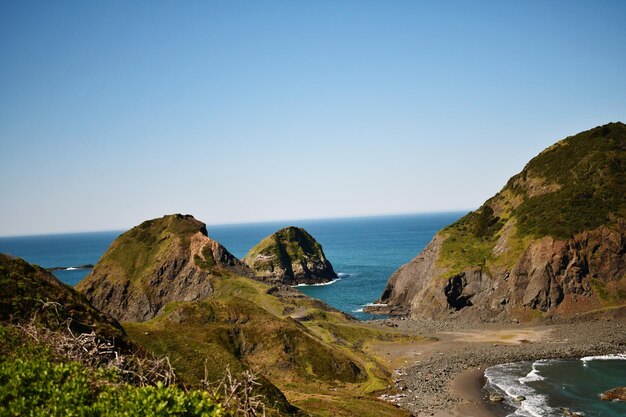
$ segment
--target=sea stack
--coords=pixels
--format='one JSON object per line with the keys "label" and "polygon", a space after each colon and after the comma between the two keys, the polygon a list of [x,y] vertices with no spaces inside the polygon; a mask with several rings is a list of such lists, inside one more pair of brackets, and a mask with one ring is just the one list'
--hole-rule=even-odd
{"label": "sea stack", "polygon": [[626,304],[626,125],[618,122],[598,127],[560,141],[533,158],[520,173],[511,178],[503,189],[479,208],[437,233],[420,254],[393,274],[376,306],[368,308],[368,312],[431,318],[444,318],[454,314],[477,320],[508,319],[530,320],[549,315],[569,315]]}
{"label": "sea stack", "polygon": [[321,246],[305,229],[291,226],[282,229],[265,238],[248,252],[242,260],[253,270],[257,278],[268,283],[277,283],[289,285],[326,283],[338,278],[331,264],[326,258]]}
{"label": "sea stack", "polygon": [[111,245],[88,276],[75,287],[89,298],[89,301],[95,306],[120,321],[145,321],[157,315],[167,303],[175,301],[191,301],[205,298],[213,292],[213,278],[232,274],[251,277],[252,273],[248,267],[230,253],[220,244],[208,237],[205,224],[188,215],[175,214],[156,219],[146,221],[119,236]]}

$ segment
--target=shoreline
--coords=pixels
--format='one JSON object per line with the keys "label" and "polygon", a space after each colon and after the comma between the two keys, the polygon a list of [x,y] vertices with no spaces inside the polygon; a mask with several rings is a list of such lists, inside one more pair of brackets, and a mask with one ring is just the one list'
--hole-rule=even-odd
{"label": "shoreline", "polygon": [[598,312],[589,316],[557,320],[546,320],[536,323],[485,323],[469,322],[456,319],[437,321],[404,320],[395,318],[377,321],[380,326],[397,327],[399,331],[424,337],[425,342],[399,347],[395,350],[390,346],[385,347],[399,377],[394,381],[396,391],[406,393],[396,401],[398,405],[410,411],[415,417],[501,417],[506,414],[506,407],[489,402],[486,397],[484,372],[488,367],[511,362],[534,361],[541,359],[574,358],[626,352],[626,308]]}
{"label": "shoreline", "polygon": [[435,412],[434,417],[464,417],[469,415],[475,417],[501,417],[489,407],[483,395],[485,380],[484,374],[485,368],[481,368],[464,371],[457,375],[452,381],[450,385],[450,391],[452,395],[457,397],[464,402],[463,406],[450,410],[446,410]]}

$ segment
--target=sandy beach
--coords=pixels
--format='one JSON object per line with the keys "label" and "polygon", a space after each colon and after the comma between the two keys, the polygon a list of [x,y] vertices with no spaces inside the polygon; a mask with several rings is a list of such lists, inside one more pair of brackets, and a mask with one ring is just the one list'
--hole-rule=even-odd
{"label": "sandy beach", "polygon": [[428,321],[393,319],[378,321],[376,325],[393,327],[409,334],[422,336],[425,342],[394,346],[381,346],[379,352],[385,355],[395,370],[395,387],[397,394],[388,399],[418,416],[451,417],[497,417],[506,412],[500,405],[490,403],[483,387],[485,381],[483,373],[486,368],[502,363],[552,358],[576,358],[591,355],[601,355],[626,352],[626,308],[622,307],[566,319],[546,319],[528,324],[510,323],[472,323],[453,318],[443,321]]}

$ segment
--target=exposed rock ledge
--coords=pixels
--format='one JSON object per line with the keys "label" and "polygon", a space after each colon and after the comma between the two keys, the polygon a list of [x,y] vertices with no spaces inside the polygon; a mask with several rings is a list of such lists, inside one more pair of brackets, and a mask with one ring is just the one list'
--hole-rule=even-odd
{"label": "exposed rock ledge", "polygon": [[442,270],[435,265],[441,249],[441,236],[437,235],[416,258],[396,271],[391,278],[383,294],[375,306],[368,307],[366,311],[380,314],[403,315],[426,318],[441,318],[457,312],[465,317],[485,320],[515,317],[526,320],[535,314],[561,314],[570,315],[603,307],[608,303],[620,303],[625,292],[626,280],[626,224],[620,223],[612,228],[604,226],[594,230],[581,233],[568,240],[559,240],[547,237],[532,242],[512,268],[499,271],[470,268],[452,276],[441,276]]}

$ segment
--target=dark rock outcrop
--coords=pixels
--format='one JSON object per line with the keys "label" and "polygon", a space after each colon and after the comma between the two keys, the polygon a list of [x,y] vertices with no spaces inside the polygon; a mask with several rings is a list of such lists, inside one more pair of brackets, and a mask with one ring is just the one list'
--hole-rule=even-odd
{"label": "dark rock outcrop", "polygon": [[440,231],[418,256],[393,274],[376,305],[366,308],[367,312],[418,317],[440,318],[455,314],[474,319],[486,320],[515,318],[526,320],[553,314],[568,315],[626,304],[626,124],[612,123],[566,139],[549,148],[534,159],[497,194],[479,209]]}
{"label": "dark rock outcrop", "polygon": [[291,226],[280,230],[264,239],[249,251],[242,260],[255,272],[257,279],[271,283],[283,283],[287,285],[325,283],[338,277],[332,266],[326,258],[321,245],[304,229]]}
{"label": "dark rock outcrop", "polygon": [[601,400],[606,401],[626,401],[626,387],[617,387],[606,391],[600,395]]}
{"label": "dark rock outcrop", "polygon": [[147,221],[123,234],[116,239],[96,265],[90,274],[76,286],[95,306],[121,321],[144,321],[156,316],[167,303],[174,301],[191,301],[205,298],[213,292],[213,281],[209,278],[233,274],[248,276],[253,275],[249,268],[231,254],[221,245],[207,236],[205,224],[188,215],[177,214]]}

